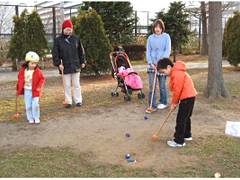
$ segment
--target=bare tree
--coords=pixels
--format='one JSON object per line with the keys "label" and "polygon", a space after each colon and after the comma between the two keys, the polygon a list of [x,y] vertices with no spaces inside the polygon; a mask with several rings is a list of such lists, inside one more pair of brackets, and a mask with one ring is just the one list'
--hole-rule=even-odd
{"label": "bare tree", "polygon": [[[205,1],[201,1],[200,8],[196,7],[192,8],[189,9],[189,13],[196,18],[201,18],[201,29],[202,33],[201,40],[200,54],[203,55],[208,55],[208,34],[207,29],[208,19],[209,9],[208,5]],[[236,6],[236,2],[225,2],[222,6],[221,11],[223,12],[228,10],[232,7]],[[197,6],[193,4],[196,2],[189,2],[190,6]]]}
{"label": "bare tree", "polygon": [[0,34],[4,32],[6,32],[10,33],[11,31],[12,22],[11,24],[12,18],[12,8],[8,6],[6,6],[2,5],[4,6],[0,6]]}
{"label": "bare tree", "polygon": [[206,97],[210,97],[214,98],[221,97],[225,97],[229,96],[225,88],[224,83],[222,72],[222,14],[221,7],[222,9],[222,4],[223,3],[214,1],[215,2],[209,2],[209,17],[208,30],[209,46],[208,73],[208,77],[206,91],[205,93]]}

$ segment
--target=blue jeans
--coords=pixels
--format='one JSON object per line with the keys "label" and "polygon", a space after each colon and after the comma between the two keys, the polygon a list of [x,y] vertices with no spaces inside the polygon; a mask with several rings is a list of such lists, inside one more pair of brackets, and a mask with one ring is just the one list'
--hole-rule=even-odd
{"label": "blue jeans", "polygon": [[[167,105],[168,101],[167,103],[167,93],[168,95],[166,84],[166,77],[168,76],[164,75],[157,75],[158,83],[159,81],[160,97],[160,104],[161,104]],[[152,94],[153,86],[154,77],[155,73],[150,72],[148,73],[149,83],[149,88],[148,101],[150,107],[151,102],[151,98]],[[157,87],[156,89],[157,81],[155,84],[154,96],[153,94],[152,108],[157,108],[156,97],[157,99],[156,95],[156,91]]]}
{"label": "blue jeans", "polygon": [[160,94],[160,102],[159,100],[160,104],[162,104],[167,105],[168,103],[168,91],[166,86],[166,82],[167,76],[165,75],[158,75],[159,84]]}
{"label": "blue jeans", "polygon": [[32,90],[25,89],[24,92],[24,97],[26,112],[27,118],[30,123],[35,121],[39,121],[40,115],[39,98],[40,97],[32,97]]}

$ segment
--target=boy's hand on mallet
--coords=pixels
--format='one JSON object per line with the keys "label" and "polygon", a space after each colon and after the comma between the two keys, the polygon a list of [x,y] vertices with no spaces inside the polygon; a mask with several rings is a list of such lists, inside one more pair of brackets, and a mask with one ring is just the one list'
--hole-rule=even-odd
{"label": "boy's hand on mallet", "polygon": [[178,104],[171,104],[171,111],[174,111],[176,109],[177,105]]}

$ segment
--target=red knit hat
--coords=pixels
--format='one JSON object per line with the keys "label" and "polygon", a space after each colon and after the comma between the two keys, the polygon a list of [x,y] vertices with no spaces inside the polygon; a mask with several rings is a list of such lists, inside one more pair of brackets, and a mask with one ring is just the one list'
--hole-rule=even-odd
{"label": "red knit hat", "polygon": [[73,29],[73,25],[70,19],[68,19],[64,21],[62,25],[62,29],[69,28]]}

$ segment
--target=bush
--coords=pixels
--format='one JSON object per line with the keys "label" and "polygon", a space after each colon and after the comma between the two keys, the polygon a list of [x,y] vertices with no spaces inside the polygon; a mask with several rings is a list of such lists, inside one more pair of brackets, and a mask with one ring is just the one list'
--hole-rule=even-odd
{"label": "bush", "polygon": [[233,17],[229,18],[229,20],[228,20],[224,30],[223,45],[223,54],[227,59],[231,65],[238,66],[238,65],[240,62],[240,22],[240,12],[235,12]]}
{"label": "bush", "polygon": [[[127,54],[130,60],[144,60],[145,58],[145,53],[146,49],[145,45],[131,44],[133,45],[124,45],[122,46],[124,50]],[[114,46],[114,51],[117,50],[118,47],[116,46]]]}
{"label": "bush", "polygon": [[199,52],[199,40],[197,36],[198,36],[196,32],[192,32],[189,36],[189,40],[181,49],[181,53],[184,55],[191,55],[198,54]]}
{"label": "bush", "polygon": [[76,17],[72,19],[74,26],[75,33],[80,36],[81,41],[85,50],[87,63],[86,71],[95,73],[95,75],[99,75],[103,72],[104,73],[109,71],[111,66],[110,60],[109,58],[109,54],[112,50],[112,47],[109,40],[106,35],[101,17],[99,16],[95,10],[90,10],[92,11],[80,11],[79,15]]}

